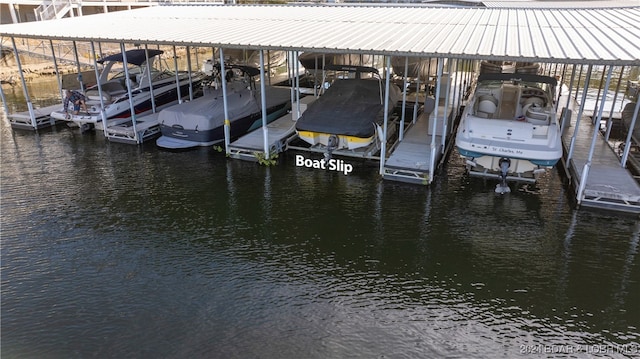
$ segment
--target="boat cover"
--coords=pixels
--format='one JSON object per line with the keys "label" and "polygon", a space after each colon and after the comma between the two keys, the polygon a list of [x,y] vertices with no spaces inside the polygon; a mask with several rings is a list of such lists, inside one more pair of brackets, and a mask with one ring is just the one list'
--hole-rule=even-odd
{"label": "boat cover", "polygon": [[[420,58],[410,58],[407,62],[405,57],[399,57],[395,56],[391,58],[391,64],[393,69],[393,73],[401,77],[415,78],[420,77],[422,82],[429,76],[435,76],[437,72],[437,58],[424,60]],[[408,65],[406,69],[406,76],[405,73],[405,65]]]}
{"label": "boat cover", "polygon": [[[224,125],[224,103],[221,89],[219,89],[194,100],[170,107],[161,111],[158,116],[159,123],[169,127],[178,125],[185,129],[203,131],[210,130]],[[227,93],[228,116],[231,122],[259,112],[261,111],[260,97],[260,91],[256,91],[255,95],[245,87],[235,87],[229,86]],[[266,95],[267,108],[290,101],[290,90],[283,88],[277,88],[266,86]]]}
{"label": "boat cover", "polygon": [[347,65],[360,66],[371,63],[371,55],[353,54],[319,53],[311,52],[304,52],[297,57],[300,63],[305,69],[310,71],[315,69],[319,70],[323,68],[323,60],[325,66],[332,65]]}
{"label": "boat cover", "polygon": [[[163,110],[159,113],[158,119],[159,123],[168,126],[179,125],[186,129],[206,131],[224,125],[224,103],[221,91],[217,91],[211,94],[205,95],[194,100],[170,107]],[[240,91],[231,91],[227,92],[228,113],[230,121],[261,111],[257,101],[248,90]]]}
{"label": "boat cover", "polygon": [[[341,79],[334,82],[322,96],[308,107],[301,117],[297,120],[296,127],[297,131],[306,131],[366,138],[373,136],[375,132],[375,124],[382,124],[384,119],[384,104],[381,100],[380,90],[384,90],[384,84],[380,87],[380,82],[376,79]],[[391,113],[401,97],[400,89],[394,85],[390,85],[389,112]]]}

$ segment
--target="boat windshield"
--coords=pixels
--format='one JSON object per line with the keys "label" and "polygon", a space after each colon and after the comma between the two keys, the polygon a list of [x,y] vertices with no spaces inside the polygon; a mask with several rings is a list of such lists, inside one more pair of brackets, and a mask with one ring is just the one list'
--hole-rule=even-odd
{"label": "boat windshield", "polygon": [[508,84],[517,85],[521,87],[523,92],[530,95],[535,93],[538,96],[542,96],[547,97],[546,102],[551,104],[554,100],[555,94],[555,87],[547,82],[530,81],[510,80],[490,79],[486,79],[479,82],[479,86],[487,88],[500,88],[504,84]]}
{"label": "boat windshield", "polygon": [[[141,75],[146,76],[146,68],[139,66],[129,66],[127,70],[128,70],[129,76],[135,78],[136,75]],[[112,73],[108,78],[110,80],[114,80],[121,79],[125,78],[125,73],[124,68],[120,70]],[[161,70],[152,67],[150,70],[153,78],[153,74],[157,74],[162,72]]]}

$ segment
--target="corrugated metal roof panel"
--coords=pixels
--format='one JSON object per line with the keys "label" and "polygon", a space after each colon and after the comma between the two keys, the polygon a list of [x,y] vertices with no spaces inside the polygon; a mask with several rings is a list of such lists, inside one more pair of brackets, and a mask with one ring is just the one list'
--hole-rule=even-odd
{"label": "corrugated metal roof panel", "polygon": [[507,60],[568,62],[601,64],[640,65],[640,7],[579,9],[504,8],[464,8],[392,6],[329,6],[325,5],[285,6],[253,5],[243,6],[157,6],[156,7],[41,22],[0,25],[0,35],[5,36],[87,41],[130,42],[242,48],[252,48],[386,54],[399,56],[412,55],[425,57],[442,56],[466,58],[498,58]]}
{"label": "corrugated metal roof panel", "polygon": [[606,0],[596,1],[592,0],[584,1],[551,1],[513,0],[511,1],[482,1],[483,5],[488,8],[523,8],[546,9],[553,8],[557,9],[562,8],[568,9],[587,8],[593,9],[598,8],[627,7],[639,6],[637,0]]}

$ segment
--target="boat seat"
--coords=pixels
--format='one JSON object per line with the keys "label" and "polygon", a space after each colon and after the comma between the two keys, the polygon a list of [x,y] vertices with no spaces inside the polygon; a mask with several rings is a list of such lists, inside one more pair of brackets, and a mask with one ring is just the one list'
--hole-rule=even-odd
{"label": "boat seat", "polygon": [[524,110],[527,105],[534,105],[539,107],[543,107],[544,105],[544,101],[543,99],[539,97],[533,96],[534,97],[530,97],[523,101],[523,113],[525,112]]}
{"label": "boat seat", "polygon": [[488,118],[493,116],[497,108],[498,100],[492,95],[483,95],[478,98],[478,105],[476,111],[476,116],[484,118]]}
{"label": "boat seat", "polygon": [[526,121],[535,125],[550,125],[550,115],[544,111],[544,108],[537,102],[532,102],[527,104],[523,108],[523,112]]}

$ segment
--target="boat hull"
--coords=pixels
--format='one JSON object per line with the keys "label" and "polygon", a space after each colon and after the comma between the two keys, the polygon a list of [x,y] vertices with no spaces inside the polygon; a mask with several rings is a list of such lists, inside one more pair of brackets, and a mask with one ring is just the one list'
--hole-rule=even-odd
{"label": "boat hull", "polygon": [[[152,112],[154,102],[157,109],[178,102],[178,90],[174,82],[169,84],[163,84],[157,87],[154,84],[154,101],[152,102],[149,88],[133,91],[134,105],[134,113],[137,115],[144,115]],[[95,126],[103,120],[100,111],[100,103],[94,100],[87,103],[89,112],[85,113],[80,113],[76,115],[67,113],[62,109],[52,112],[51,117],[55,119],[73,122],[82,128],[89,124],[99,130],[103,126]],[[127,122],[131,119],[131,108],[128,97],[123,97],[112,103],[105,105],[105,116],[109,122],[109,125],[115,125]],[[180,95],[188,94],[191,85],[193,89],[199,88],[201,80],[195,79],[190,86],[188,80],[182,80],[180,88]]]}
{"label": "boat hull", "polygon": [[298,137],[312,146],[321,145],[326,147],[330,145],[330,141],[334,141],[333,146],[340,149],[357,150],[355,149],[366,147],[372,144],[375,140],[377,136],[362,137],[339,135],[318,132],[304,131],[298,131]]}
{"label": "boat hull", "polygon": [[[465,131],[464,127],[468,125],[463,121],[460,125],[464,130],[457,134],[456,145],[459,154],[467,160],[467,169],[474,174],[490,176],[498,176],[505,170],[501,163],[507,159],[509,164],[507,175],[514,178],[529,178],[534,179],[547,168],[553,167],[561,157],[563,152],[557,124],[545,128],[547,137],[536,139],[531,134],[531,138],[509,138],[505,136],[501,139],[497,139],[496,136],[469,136],[469,130]],[[533,125],[526,123],[513,122],[506,125],[505,129],[512,129],[512,134],[518,133],[514,129],[521,127],[530,127],[530,133],[533,133]],[[486,119],[470,119],[473,121],[486,122]]]}

